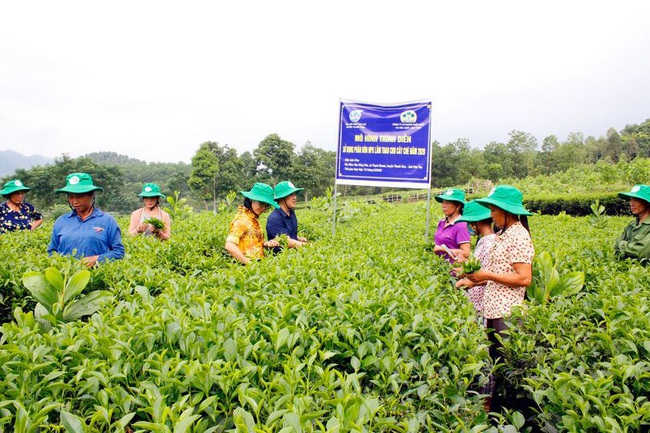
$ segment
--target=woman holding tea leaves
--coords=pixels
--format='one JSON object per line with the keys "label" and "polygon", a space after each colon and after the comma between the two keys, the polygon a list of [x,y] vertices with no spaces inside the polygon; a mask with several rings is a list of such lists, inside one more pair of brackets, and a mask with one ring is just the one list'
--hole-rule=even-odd
{"label": "woman holding tea leaves", "polygon": [[470,243],[471,239],[465,222],[460,222],[459,219],[463,213],[463,208],[465,204],[465,193],[459,189],[451,188],[444,193],[435,197],[435,200],[441,204],[444,217],[438,224],[434,239],[434,253],[447,259],[450,263],[464,261],[470,254]]}
{"label": "woman holding tea leaves", "polygon": [[[478,236],[478,240],[473,254],[480,264],[480,267],[488,267],[489,261],[489,253],[494,244],[496,236],[493,230],[491,214],[490,210],[475,201],[466,203],[462,217],[458,219],[459,223],[465,221],[468,225],[468,230],[471,236]],[[464,278],[456,281],[456,287],[461,288],[467,288],[466,294],[475,307],[478,314],[482,316],[483,306],[483,298],[485,285],[477,285],[470,288],[471,283],[468,279]],[[456,269],[456,273],[460,274],[468,270],[464,268]]]}
{"label": "woman holding tea leaves", "polygon": [[271,186],[264,183],[255,183],[250,191],[240,191],[245,198],[243,205],[239,206],[236,215],[230,224],[230,228],[225,244],[226,251],[234,258],[243,264],[248,264],[255,260],[261,259],[264,255],[264,248],[280,247],[279,241],[273,238],[265,243],[263,233],[258,220],[259,216],[271,207],[276,209],[280,207],[274,199],[274,190]]}
{"label": "woman holding tea leaves", "polygon": [[142,234],[145,236],[155,236],[162,240],[168,240],[171,235],[171,222],[170,215],[160,208],[160,198],[166,198],[161,192],[158,185],[153,183],[148,183],[143,186],[142,191],[139,195],[143,201],[143,207],[135,211],[131,214],[129,232],[130,235],[135,235]]}
{"label": "woman holding tea leaves", "polygon": [[[493,246],[488,254],[488,261],[483,268],[471,273],[461,274],[460,277],[469,281],[468,287],[485,286],[483,300],[483,313],[490,343],[490,356],[496,362],[500,355],[501,341],[504,331],[508,329],[504,318],[510,315],[511,308],[523,302],[527,288],[532,282],[532,266],[534,255],[534,249],[528,226],[527,216],[533,215],[522,206],[523,198],[520,190],[508,185],[494,187],[486,198],[474,200],[489,209],[494,225],[499,228]],[[489,399],[486,404],[489,411],[491,403]],[[495,389],[500,385],[494,384]]]}

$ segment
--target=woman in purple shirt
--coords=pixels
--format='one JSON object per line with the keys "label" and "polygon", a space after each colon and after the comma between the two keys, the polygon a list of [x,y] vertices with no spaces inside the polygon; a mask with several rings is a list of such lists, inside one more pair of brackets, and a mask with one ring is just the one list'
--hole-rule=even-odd
{"label": "woman in purple shirt", "polygon": [[464,260],[470,256],[470,242],[471,238],[467,226],[467,222],[457,222],[462,214],[465,203],[465,193],[459,189],[451,188],[442,194],[435,197],[436,201],[441,203],[444,217],[438,224],[434,239],[434,253],[444,257],[451,263]]}

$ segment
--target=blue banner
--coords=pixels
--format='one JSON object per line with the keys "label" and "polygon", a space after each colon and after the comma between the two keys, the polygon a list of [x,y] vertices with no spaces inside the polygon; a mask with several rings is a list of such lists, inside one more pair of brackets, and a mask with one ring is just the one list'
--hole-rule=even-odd
{"label": "blue banner", "polygon": [[430,130],[432,101],[421,101],[398,104],[384,105],[342,100],[340,106],[339,140],[337,154],[336,182],[340,184],[413,188],[429,188],[431,172],[431,147]]}

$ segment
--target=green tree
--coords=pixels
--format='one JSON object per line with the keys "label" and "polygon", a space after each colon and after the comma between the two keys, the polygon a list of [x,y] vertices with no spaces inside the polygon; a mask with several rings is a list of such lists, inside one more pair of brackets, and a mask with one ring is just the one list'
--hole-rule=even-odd
{"label": "green tree", "polygon": [[294,150],[295,146],[293,143],[283,140],[276,134],[270,134],[263,140],[253,152],[257,165],[257,171],[258,177],[272,185],[283,180],[291,178],[294,173],[294,165],[295,155]]}
{"label": "green tree", "polygon": [[512,177],[522,178],[535,173],[535,160],[537,144],[536,138],[530,134],[520,131],[514,130],[509,133],[510,137],[506,145],[507,148],[513,160],[512,169]]}
{"label": "green tree", "polygon": [[492,142],[485,146],[483,153],[483,155],[487,169],[487,176],[491,181],[495,183],[499,181],[499,179],[513,176],[513,166],[514,164],[513,157],[504,143]]}
{"label": "green tree", "polygon": [[336,157],[336,152],[323,150],[314,146],[308,141],[302,148],[297,156],[297,169],[291,179],[298,187],[306,188],[301,192],[306,202],[312,197],[324,195],[327,188],[333,188],[334,184]]}
{"label": "green tree", "polygon": [[204,142],[200,147],[192,158],[192,168],[188,182],[190,188],[196,198],[204,201],[206,211],[211,200],[213,203],[213,210],[216,210],[216,180],[219,169],[219,161],[215,151],[217,144],[213,142]]}
{"label": "green tree", "polygon": [[65,202],[65,194],[55,194],[56,190],[65,186],[66,178],[68,174],[76,172],[86,172],[92,176],[94,184],[103,188],[103,192],[96,193],[96,204],[104,210],[118,212],[126,212],[133,208],[131,201],[132,197],[124,191],[124,179],[122,170],[118,167],[99,164],[87,157],[71,158],[65,154],[61,158],[56,158],[54,164],[34,167],[28,170],[21,169],[16,171],[16,177],[21,179],[24,183],[32,188],[29,194],[29,201],[36,205],[41,210],[48,209],[56,204]]}

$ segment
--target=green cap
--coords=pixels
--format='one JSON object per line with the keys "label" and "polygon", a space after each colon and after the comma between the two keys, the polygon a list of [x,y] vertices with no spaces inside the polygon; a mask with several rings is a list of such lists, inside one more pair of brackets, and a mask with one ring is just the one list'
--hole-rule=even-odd
{"label": "green cap", "polygon": [[284,181],[277,184],[274,190],[274,199],[277,200],[288,196],[295,192],[303,190],[305,188],[299,188],[295,187],[291,181]]}
{"label": "green cap", "polygon": [[459,189],[454,188],[450,188],[443,193],[435,197],[436,202],[449,201],[453,201],[458,202],[465,205],[465,192]]}
{"label": "green cap", "polygon": [[57,194],[62,192],[69,193],[82,194],[98,190],[103,191],[103,188],[94,185],[91,175],[86,173],[71,173],[66,178],[66,186],[62,188],[55,191]]}
{"label": "green cap", "polygon": [[0,194],[4,196],[8,196],[16,192],[27,191],[31,190],[31,188],[27,187],[19,180],[15,179],[16,180],[11,180],[5,183],[3,188],[0,192]]}
{"label": "green cap", "polygon": [[455,221],[462,222],[467,222],[472,223],[481,221],[486,220],[491,218],[491,211],[484,206],[476,202],[476,200],[472,200],[465,205],[462,216]]}
{"label": "green cap", "polygon": [[274,191],[272,187],[264,183],[258,183],[260,182],[254,184],[254,185],[250,191],[241,191],[241,194],[250,199],[265,203],[270,205],[277,209],[280,207],[274,200]]}
{"label": "green cap", "polygon": [[523,194],[516,188],[509,185],[501,185],[493,188],[486,198],[474,200],[478,203],[486,207],[491,204],[509,213],[516,215],[520,215],[531,216],[532,214],[523,207]]}
{"label": "green cap", "polygon": [[153,183],[147,183],[143,185],[142,192],[137,196],[144,197],[160,197],[165,198],[165,195],[160,192],[160,189],[158,185]]}
{"label": "green cap", "polygon": [[650,203],[650,186],[641,184],[636,184],[638,185],[633,186],[630,192],[622,192],[618,193],[618,196],[623,199],[635,198],[643,200]]}

